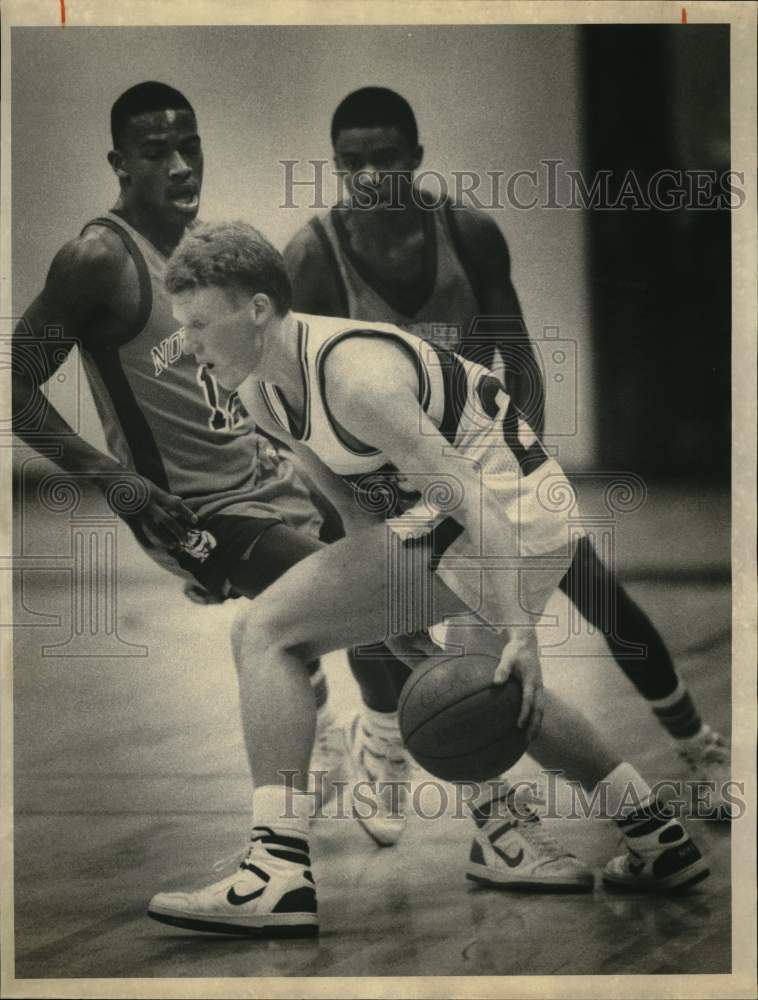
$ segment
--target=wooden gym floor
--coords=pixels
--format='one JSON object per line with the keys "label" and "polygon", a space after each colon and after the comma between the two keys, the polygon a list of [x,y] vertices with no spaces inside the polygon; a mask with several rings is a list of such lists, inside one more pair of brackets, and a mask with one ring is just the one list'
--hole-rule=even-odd
{"label": "wooden gym floor", "polygon": [[[198,886],[219,876],[211,866],[245,846],[250,786],[239,727],[236,684],[226,636],[234,606],[200,608],[183,599],[178,581],[149,563],[122,528],[118,534],[118,633],[128,654],[147,646],[147,656],[104,655],[115,648],[106,636],[103,655],[63,656],[42,648],[66,642],[71,633],[69,516],[44,514],[30,501],[16,524],[15,550],[26,570],[17,580],[14,691],[15,721],[15,975],[22,978],[601,974],[726,972],[730,970],[730,829],[721,823],[694,822],[690,827],[712,862],[712,876],[686,896],[610,895],[598,881],[593,895],[516,895],[473,887],[462,877],[473,825],[449,814],[433,821],[413,815],[398,847],[378,849],[353,820],[315,822],[313,851],[322,920],[321,938],[312,942],[263,942],[178,931],[146,919],[146,903],[157,890]],[[719,495],[691,498],[653,489],[646,508],[625,520],[620,529],[620,564],[633,594],[653,615],[707,719],[728,735],[730,674],[727,499]],[[545,663],[546,680],[559,692],[582,703],[587,713],[649,779],[678,776],[673,746],[619,670],[605,656],[602,640],[583,631]],[[598,869],[617,850],[618,836],[609,823],[557,818],[547,828]],[[335,706],[345,714],[357,705],[356,689],[340,653],[326,663]],[[516,768],[516,776],[536,776],[536,767],[526,758]],[[566,617],[560,597],[552,610]]]}

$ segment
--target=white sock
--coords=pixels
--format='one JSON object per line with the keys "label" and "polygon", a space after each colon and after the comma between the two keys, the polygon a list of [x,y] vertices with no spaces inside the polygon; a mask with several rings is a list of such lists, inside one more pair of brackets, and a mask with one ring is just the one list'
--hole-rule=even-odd
{"label": "white sock", "polygon": [[649,786],[632,765],[626,762],[622,762],[607,775],[603,780],[607,790],[607,808],[610,815],[615,819],[622,819],[624,814],[632,813],[650,804],[651,798],[651,790]]}
{"label": "white sock", "polygon": [[313,811],[313,795],[282,785],[265,785],[256,788],[253,793],[253,822],[255,827],[267,827],[286,836],[297,837],[307,841],[309,830],[309,821]]}

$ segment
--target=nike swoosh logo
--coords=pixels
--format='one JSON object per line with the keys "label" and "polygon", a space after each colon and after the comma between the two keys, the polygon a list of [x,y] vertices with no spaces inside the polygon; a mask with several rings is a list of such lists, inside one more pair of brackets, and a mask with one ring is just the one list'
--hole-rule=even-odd
{"label": "nike swoosh logo", "polygon": [[524,853],[523,849],[519,849],[516,855],[513,858],[501,850],[494,845],[492,845],[493,849],[500,858],[505,861],[506,865],[511,868],[519,867],[524,857]]}
{"label": "nike swoosh logo", "polygon": [[262,895],[266,886],[249,894],[241,895],[237,894],[233,886],[230,888],[227,894],[227,901],[232,905],[238,906],[248,902]]}

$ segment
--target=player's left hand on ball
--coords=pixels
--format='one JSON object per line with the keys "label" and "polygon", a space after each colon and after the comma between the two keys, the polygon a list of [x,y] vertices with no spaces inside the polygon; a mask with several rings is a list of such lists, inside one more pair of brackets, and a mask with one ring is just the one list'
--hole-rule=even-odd
{"label": "player's left hand on ball", "polygon": [[494,684],[504,684],[512,676],[519,677],[522,689],[522,703],[517,725],[527,730],[528,739],[532,741],[539,733],[544,712],[544,691],[538,646],[534,632],[512,638],[504,648],[494,676]]}

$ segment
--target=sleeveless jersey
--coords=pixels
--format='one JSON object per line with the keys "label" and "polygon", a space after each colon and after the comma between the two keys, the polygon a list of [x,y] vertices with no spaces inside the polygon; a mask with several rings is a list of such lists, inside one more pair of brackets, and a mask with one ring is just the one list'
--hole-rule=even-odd
{"label": "sleeveless jersey", "polygon": [[137,471],[164,489],[179,496],[201,517],[228,510],[244,514],[248,508],[260,517],[262,505],[256,501],[258,436],[252,433],[236,393],[230,395],[218,385],[211,372],[183,354],[180,326],[173,316],[169,297],[163,286],[167,258],[117,214],[108,213],[85,226],[105,226],[119,235],[135,263],[139,279],[141,310],[133,333],[116,345],[97,343],[96,334],[83,346],[82,359],[111,453],[126,467]]}
{"label": "sleeveless jersey", "polygon": [[[520,622],[514,615],[540,616],[549,597],[569,567],[577,534],[567,525],[567,504],[557,505],[550,498],[571,489],[556,461],[548,456],[507,395],[499,379],[487,369],[387,323],[361,324],[351,320],[294,314],[298,324],[300,374],[305,394],[301,425],[294,427],[277,386],[250,378],[240,386],[241,401],[257,410],[262,399],[272,419],[352,487],[359,508],[385,518],[402,547],[413,545],[413,538],[434,537],[431,567],[474,613],[499,630]],[[330,351],[347,337],[387,338],[415,362],[419,403],[446,441],[464,457],[476,462],[481,474],[478,497],[460,497],[458,480],[454,475],[430,484],[426,476],[416,476],[413,469],[398,468],[377,448],[347,440],[330,413],[326,397],[325,364]],[[454,510],[465,500],[465,520],[458,521]],[[519,576],[513,583],[513,558],[518,560]]]}
{"label": "sleeveless jersey", "polygon": [[451,350],[459,350],[473,320],[480,312],[477,296],[456,248],[450,222],[444,209],[428,210],[423,215],[426,228],[425,240],[428,265],[432,270],[430,282],[431,290],[426,300],[413,315],[406,314],[388,300],[389,291],[384,293],[371,282],[352,252],[339,209],[333,209],[322,220],[314,220],[313,225],[323,244],[325,238],[345,288],[347,315],[382,322],[391,323],[428,341]]}
{"label": "sleeveless jersey", "polygon": [[[523,503],[525,481],[545,463],[556,468],[505,393],[501,381],[487,369],[398,328],[384,323],[360,324],[353,320],[293,314],[298,321],[299,359],[305,400],[302,429],[293,428],[277,386],[250,378],[240,388],[241,399],[255,405],[249,392],[261,398],[273,420],[302,444],[308,447],[328,468],[349,483],[357,493],[359,503],[364,503],[379,481],[392,483],[396,501],[384,510],[388,517],[401,513],[420,498],[407,469],[398,471],[383,453],[369,446],[358,447],[344,438],[329,411],[325,393],[325,362],[331,349],[347,337],[387,338],[403,350],[413,361],[418,374],[418,397],[421,407],[450,445],[463,450],[475,442],[500,451],[501,470],[510,475],[513,498]],[[499,419],[494,435],[492,421]]]}

